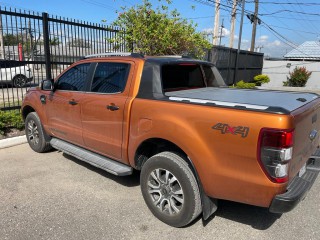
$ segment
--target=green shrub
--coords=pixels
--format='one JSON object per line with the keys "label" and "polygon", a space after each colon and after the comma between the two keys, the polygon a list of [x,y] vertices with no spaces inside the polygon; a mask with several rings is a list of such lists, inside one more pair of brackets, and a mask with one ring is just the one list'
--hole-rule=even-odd
{"label": "green shrub", "polygon": [[257,86],[261,86],[262,84],[269,83],[270,81],[270,77],[269,79],[268,75],[262,74],[260,75],[258,75],[254,77],[254,82],[256,85]]}
{"label": "green shrub", "polygon": [[287,81],[283,82],[284,86],[297,87],[304,87],[306,84],[312,73],[306,70],[306,67],[295,67],[295,69],[289,75],[289,77],[287,77]]}
{"label": "green shrub", "polygon": [[0,134],[2,135],[4,134],[6,129],[12,128],[16,128],[20,130],[21,130],[24,128],[24,124],[20,113],[18,110],[14,110],[10,111],[0,111]]}
{"label": "green shrub", "polygon": [[170,6],[172,2],[171,0],[159,1],[162,3],[154,4],[158,7],[154,8],[151,3],[157,1],[144,0],[139,4],[129,7],[122,7],[123,12],[118,12],[118,17],[111,25],[118,28],[118,34],[106,39],[111,42],[115,50],[123,46],[123,42],[125,42],[127,49],[131,52],[143,53],[147,55],[185,55],[187,54],[201,59],[205,53],[205,49],[211,48],[211,44],[207,40],[202,34],[196,31],[197,26],[191,21],[182,17],[178,11]]}
{"label": "green shrub", "polygon": [[235,88],[247,89],[251,89],[255,88],[256,84],[255,86],[255,83],[251,83],[245,82],[242,80],[238,82],[237,82],[235,86]]}

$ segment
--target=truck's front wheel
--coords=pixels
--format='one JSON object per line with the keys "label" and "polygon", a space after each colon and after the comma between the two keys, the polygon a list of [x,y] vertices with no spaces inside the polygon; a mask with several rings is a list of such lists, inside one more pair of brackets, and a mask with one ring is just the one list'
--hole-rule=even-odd
{"label": "truck's front wheel", "polygon": [[35,151],[40,153],[45,152],[51,149],[52,148],[49,141],[50,141],[50,137],[46,134],[43,128],[39,117],[37,113],[36,112],[32,112],[27,115],[25,122],[25,130],[27,139],[30,147]]}
{"label": "truck's front wheel", "polygon": [[198,216],[201,212],[201,203],[198,185],[194,176],[186,161],[185,161],[177,154],[170,152],[162,152],[150,158],[143,166],[140,180],[142,193],[145,201],[152,213],[163,222],[174,227],[182,227],[188,224]]}

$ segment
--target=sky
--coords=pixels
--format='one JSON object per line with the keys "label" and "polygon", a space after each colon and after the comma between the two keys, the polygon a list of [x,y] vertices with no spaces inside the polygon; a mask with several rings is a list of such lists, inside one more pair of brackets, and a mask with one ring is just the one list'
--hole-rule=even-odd
{"label": "sky", "polygon": [[[259,0],[259,17],[261,20],[261,24],[257,26],[256,39],[256,47],[267,56],[274,57],[281,57],[295,47],[306,41],[320,41],[320,0]],[[29,11],[42,12],[46,12],[53,15],[96,23],[106,22],[106,24],[111,24],[122,10],[121,7],[125,6],[130,7],[142,3],[142,0],[56,0],[52,1],[44,0],[0,0],[0,7],[13,8]],[[214,21],[215,7],[214,9],[215,0],[172,0],[171,8],[176,9],[180,12],[182,17],[194,22],[197,26],[197,31],[202,32],[212,32]],[[219,25],[221,26],[223,21],[221,45],[229,46],[230,36],[231,5],[230,0],[221,0],[220,20]],[[243,31],[241,48],[247,50],[250,48],[252,25],[249,19],[245,15],[243,25]],[[238,44],[241,10],[239,6],[236,19],[236,24],[234,48],[237,48]],[[246,0],[245,7],[245,14],[250,13],[254,11],[254,0]],[[150,0],[155,7],[159,4],[159,0]]]}

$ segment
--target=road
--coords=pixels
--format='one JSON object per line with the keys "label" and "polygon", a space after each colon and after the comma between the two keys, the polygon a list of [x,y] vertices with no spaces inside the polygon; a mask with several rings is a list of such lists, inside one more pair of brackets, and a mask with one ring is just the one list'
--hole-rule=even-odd
{"label": "road", "polygon": [[0,150],[0,239],[109,239],[228,239],[262,239],[320,239],[320,176],[317,180],[304,201],[300,203],[294,211],[281,215],[270,214],[266,209],[225,201],[220,201],[218,210],[214,217],[204,223],[200,217],[188,227],[179,229],[170,227],[157,220],[146,207],[139,188],[139,173],[126,177],[117,177],[90,166],[58,151],[54,151],[44,154],[39,154],[32,151],[27,144]]}

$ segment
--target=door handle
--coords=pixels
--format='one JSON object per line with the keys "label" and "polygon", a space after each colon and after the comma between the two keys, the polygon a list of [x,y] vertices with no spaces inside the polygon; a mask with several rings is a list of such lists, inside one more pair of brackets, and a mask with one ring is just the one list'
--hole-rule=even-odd
{"label": "door handle", "polygon": [[111,111],[114,111],[119,110],[119,106],[113,105],[115,104],[110,104],[109,106],[108,104],[106,108]]}
{"label": "door handle", "polygon": [[74,100],[70,100],[69,103],[71,105],[77,105],[78,103],[78,102]]}

